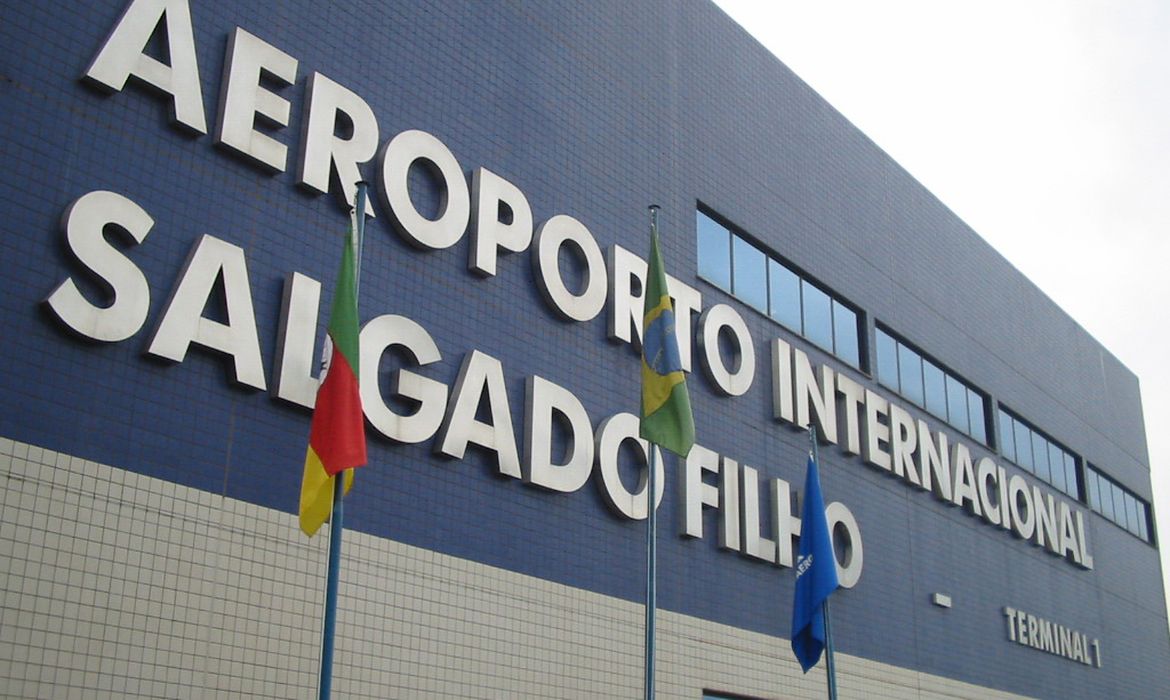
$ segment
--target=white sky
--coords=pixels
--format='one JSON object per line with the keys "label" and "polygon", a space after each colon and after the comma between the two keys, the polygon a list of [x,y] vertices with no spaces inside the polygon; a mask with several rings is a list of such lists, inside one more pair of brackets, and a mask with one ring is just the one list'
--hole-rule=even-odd
{"label": "white sky", "polygon": [[[1163,427],[1170,423],[1170,328],[1162,305],[1170,301],[1170,73],[1170,4],[1161,0],[884,0],[715,0],[721,7],[987,240],[1141,378],[1159,537],[1170,543],[1170,433]],[[1170,547],[1162,547],[1163,572],[1170,571]]]}

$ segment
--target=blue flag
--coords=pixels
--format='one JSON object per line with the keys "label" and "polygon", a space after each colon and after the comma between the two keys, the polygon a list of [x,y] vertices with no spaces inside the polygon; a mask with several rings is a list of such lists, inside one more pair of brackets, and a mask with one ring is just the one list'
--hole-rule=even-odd
{"label": "blue flag", "polygon": [[798,556],[795,568],[796,578],[792,624],[792,648],[805,673],[819,661],[826,642],[824,613],[822,604],[838,586],[835,557],[825,511],[816,462],[810,453],[807,469]]}

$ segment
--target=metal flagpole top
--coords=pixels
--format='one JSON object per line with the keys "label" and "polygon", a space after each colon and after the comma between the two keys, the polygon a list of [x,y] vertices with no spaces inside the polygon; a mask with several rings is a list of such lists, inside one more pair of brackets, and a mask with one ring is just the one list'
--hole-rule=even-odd
{"label": "metal flagpole top", "polygon": [[367,209],[369,182],[364,180],[360,180],[355,183],[356,189],[354,207],[354,214],[355,258],[355,297],[360,284],[361,264],[364,246],[364,227]]}

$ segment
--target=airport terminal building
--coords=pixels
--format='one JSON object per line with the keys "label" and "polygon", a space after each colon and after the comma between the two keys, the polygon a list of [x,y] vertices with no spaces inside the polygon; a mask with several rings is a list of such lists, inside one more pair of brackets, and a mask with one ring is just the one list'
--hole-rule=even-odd
{"label": "airport terminal building", "polygon": [[0,696],[18,698],[306,698],[315,696],[328,529],[309,540],[297,527],[297,504],[323,340],[356,181],[369,180],[372,192],[360,262],[360,372],[369,456],[347,501],[333,690],[344,698],[641,698],[648,450],[638,435],[641,315],[649,246],[648,204],[660,204],[662,241],[698,438],[688,457],[659,459],[657,694],[663,698],[822,698],[825,666],[803,675],[788,645],[809,425],[819,434],[820,474],[843,587],[831,599],[841,698],[1152,698],[1170,689],[1170,644],[1138,379],[998,253],[780,62],[706,0],[349,3],[108,0],[88,3],[6,3],[0,20],[0,206],[4,256],[0,483]]}

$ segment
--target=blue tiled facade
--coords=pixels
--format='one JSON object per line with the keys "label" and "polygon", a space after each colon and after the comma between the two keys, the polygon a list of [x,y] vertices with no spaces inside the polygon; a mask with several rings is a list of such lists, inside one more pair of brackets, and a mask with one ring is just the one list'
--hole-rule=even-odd
{"label": "blue tiled facade", "polygon": [[[299,60],[296,83],[276,91],[293,104],[288,127],[266,131],[289,148],[289,169],[275,175],[168,123],[168,99],[134,84],[110,95],[79,79],[125,8],[119,1],[60,5],[7,4],[0,12],[0,134],[4,328],[0,435],[284,511],[295,512],[310,412],[233,382],[224,356],[193,347],[182,363],[165,363],[144,353],[193,244],[206,233],[244,248],[266,376],[271,387],[285,276],[295,270],[320,281],[328,301],[347,217],[335,196],[312,193],[295,183],[307,76],[319,71],[365,99],[378,119],[381,143],[407,128],[428,131],[448,146],[467,175],[480,165],[508,179],[526,194],[537,223],[567,213],[586,225],[603,251],[615,244],[645,256],[648,203],[662,204],[663,247],[670,273],[703,294],[703,307],[729,303],[746,319],[757,351],[756,381],[743,397],[721,397],[696,366],[690,380],[699,444],[801,488],[807,437],[772,418],[768,341],[777,337],[894,401],[890,392],[697,276],[694,214],[700,202],[859,308],[866,323],[862,365],[871,367],[875,319],[924,349],[953,371],[1148,502],[1152,492],[1137,378],[993,249],[805,84],[708,2],[325,3],[291,0],[273,5],[193,0],[191,4],[205,113],[214,128],[228,36],[237,25]],[[821,447],[823,492],[851,509],[864,536],[865,566],[859,585],[834,597],[834,632],[842,652],[1017,693],[1059,698],[1156,697],[1170,686],[1170,647],[1157,550],[1081,505],[1095,568],[1085,571],[887,476],[831,445]],[[435,455],[433,441],[399,445],[370,431],[370,459],[347,506],[347,527],[632,601],[642,600],[643,526],[611,514],[593,480],[573,494],[551,493],[496,475],[494,455],[474,447],[460,461]],[[495,277],[467,272],[468,236],[443,251],[422,251],[403,242],[381,209],[367,227],[360,302],[362,321],[387,313],[407,315],[431,332],[444,359],[422,372],[451,386],[465,354],[477,349],[502,361],[517,442],[523,441],[524,378],[537,374],[573,392],[594,422],[638,406],[637,351],[606,337],[606,311],[587,322],[562,321],[538,292],[530,251],[501,255]],[[105,294],[64,246],[60,218],[71,202],[94,189],[115,191],[139,204],[156,222],[142,245],[117,244],[148,279],[152,299],[145,327],[125,342],[105,344],[79,339],[57,322],[41,301],[68,276],[96,301]],[[706,513],[704,539],[678,538],[680,465],[671,460],[660,518],[659,601],[664,608],[787,639],[793,572],[718,550],[716,513]],[[1022,609],[1101,639],[1105,661],[1099,670],[1008,643],[1003,606]],[[437,211],[434,189],[416,181],[419,209]],[[929,604],[936,591],[952,596],[952,609]],[[401,359],[383,361],[382,383]],[[977,456],[997,455],[968,441]],[[362,173],[376,182],[374,161]]]}

